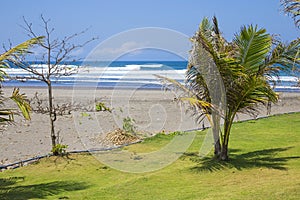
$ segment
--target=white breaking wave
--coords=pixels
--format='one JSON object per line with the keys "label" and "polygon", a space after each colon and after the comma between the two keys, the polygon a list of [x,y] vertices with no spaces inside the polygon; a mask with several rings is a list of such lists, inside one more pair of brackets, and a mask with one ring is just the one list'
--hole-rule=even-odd
{"label": "white breaking wave", "polygon": [[[153,75],[159,75],[174,79],[180,82],[184,82],[186,73],[186,69],[175,70],[170,67],[166,66],[162,64],[130,64],[125,66],[103,67],[79,67],[79,73],[65,77],[63,76],[58,79],[59,80],[53,79],[58,83],[70,85],[74,83],[79,85],[84,84],[105,83],[114,85],[131,84],[152,84],[161,85],[160,81]],[[271,77],[276,81],[282,81],[276,85],[276,89],[291,90],[295,91],[300,89],[299,87],[295,87],[296,83],[300,80],[296,77],[292,76],[282,76],[278,77]],[[8,68],[3,70],[12,77],[17,77],[30,76],[30,73],[24,70],[15,68]],[[41,72],[46,70],[47,65],[43,64],[36,64],[38,65],[33,65],[37,71]],[[68,68],[72,69],[74,67],[78,67],[75,65],[67,65]]]}
{"label": "white breaking wave", "polygon": [[138,78],[140,79],[151,78],[155,77],[152,75],[157,74],[168,77],[173,78],[184,78],[186,70],[157,70],[137,71],[115,70],[114,68],[109,68],[98,70],[100,69],[95,69],[95,70],[90,68],[86,71],[82,71],[82,72],[77,74],[76,77],[82,77],[93,78],[97,77],[102,78],[102,77],[109,78],[109,77],[114,78],[119,77],[117,78],[124,77]]}
{"label": "white breaking wave", "polygon": [[[31,74],[31,73],[25,70],[18,68],[5,68],[1,70],[5,71],[8,75],[12,76],[13,74],[14,76],[21,75],[27,75]],[[45,64],[33,64],[31,66],[39,73],[43,73],[44,71],[45,75],[48,70],[48,66]],[[66,71],[71,70],[78,67],[79,66],[73,65],[59,65],[56,67],[61,68],[65,67]]]}
{"label": "white breaking wave", "polygon": [[276,81],[291,82],[298,82],[299,78],[294,76],[280,76],[279,78],[274,76],[271,78]]}
{"label": "white breaking wave", "polygon": [[89,67],[85,68],[85,70],[94,71],[139,71],[143,69],[144,68],[150,68],[157,69],[163,67],[163,65],[161,64],[153,64],[145,65],[129,64],[131,65],[126,65],[122,67],[112,67],[106,66],[108,67]]}
{"label": "white breaking wave", "polygon": [[141,68],[159,68],[163,67],[163,64],[139,64],[141,65],[135,64],[131,64],[129,65],[125,65],[125,68],[135,70],[141,70]]}

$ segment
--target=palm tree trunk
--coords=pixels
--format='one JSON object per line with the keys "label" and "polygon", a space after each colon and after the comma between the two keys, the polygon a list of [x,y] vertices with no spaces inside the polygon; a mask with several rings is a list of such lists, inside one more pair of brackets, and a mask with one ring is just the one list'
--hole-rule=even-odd
{"label": "palm tree trunk", "polygon": [[214,153],[215,157],[219,157],[221,153],[221,147],[220,140],[216,140],[218,141],[215,141],[214,148]]}
{"label": "palm tree trunk", "polygon": [[219,157],[221,152],[220,135],[219,133],[220,129],[220,117],[214,114],[212,116],[213,121],[212,119],[212,126],[213,124],[212,128],[214,140],[214,153],[215,157]]}
{"label": "palm tree trunk", "polygon": [[221,161],[228,161],[229,160],[228,151],[228,145],[224,144],[223,143],[221,150],[221,152],[219,158]]}
{"label": "palm tree trunk", "polygon": [[233,122],[233,116],[230,116],[230,115],[225,119],[224,126],[224,135],[221,148],[221,152],[219,158],[219,159],[223,161],[227,161],[229,160],[228,149],[229,138],[232,124]]}

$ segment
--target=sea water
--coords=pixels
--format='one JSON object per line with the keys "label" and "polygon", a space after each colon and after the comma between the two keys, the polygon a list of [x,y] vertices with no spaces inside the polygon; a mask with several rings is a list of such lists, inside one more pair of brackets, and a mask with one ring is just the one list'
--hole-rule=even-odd
{"label": "sea water", "polygon": [[[174,79],[184,84],[185,75],[187,67],[187,61],[132,61],[96,62],[88,61],[80,62],[76,62],[69,62],[66,67],[73,68],[79,65],[79,69],[78,73],[68,76],[62,76],[53,78],[53,86],[64,87],[90,87],[116,89],[129,88],[142,89],[161,89],[163,85],[162,84],[155,75],[159,75]],[[272,77],[277,81],[275,87],[275,91],[286,92],[300,92],[300,88],[296,86],[298,81],[298,77],[288,74],[281,73],[279,77]],[[34,86],[41,87],[46,86],[44,82],[32,79],[26,79],[19,81],[6,79],[6,81],[2,84],[5,86],[13,86],[17,87],[26,86]],[[11,68],[5,69],[7,74],[12,77],[19,77],[30,76],[30,73],[18,68],[12,65]],[[48,66],[44,63],[36,63],[31,63],[38,71],[46,70]]]}

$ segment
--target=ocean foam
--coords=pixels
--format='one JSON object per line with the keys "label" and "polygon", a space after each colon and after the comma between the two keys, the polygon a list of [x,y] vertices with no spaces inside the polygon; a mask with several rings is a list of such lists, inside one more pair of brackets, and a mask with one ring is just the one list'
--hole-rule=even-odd
{"label": "ocean foam", "polygon": [[[174,69],[166,65],[153,63],[155,64],[127,64],[116,66],[110,66],[112,67],[104,66],[98,67],[92,66],[79,68],[79,73],[74,75],[65,77],[65,76],[60,77],[58,80],[54,79],[57,84],[72,86],[72,84],[81,85],[89,85],[87,84],[95,85],[95,83],[105,83],[113,85],[132,84],[149,84],[160,85],[159,80],[154,76],[155,74],[167,77],[178,81],[183,83],[185,78],[186,70],[185,66],[183,65]],[[295,86],[299,80],[297,77],[289,76],[282,76],[278,77],[271,77],[276,81],[281,81],[276,84],[276,89],[282,90],[293,91],[299,90],[299,88]],[[16,77],[17,76],[21,77],[30,75],[30,73],[24,70],[16,68],[9,68],[7,69],[3,69],[6,73],[12,77]],[[33,64],[37,71],[41,72],[46,69],[47,65],[43,64]],[[68,68],[78,67],[75,65],[67,65]],[[11,82],[12,84],[17,82]],[[29,85],[31,81],[30,79]]]}

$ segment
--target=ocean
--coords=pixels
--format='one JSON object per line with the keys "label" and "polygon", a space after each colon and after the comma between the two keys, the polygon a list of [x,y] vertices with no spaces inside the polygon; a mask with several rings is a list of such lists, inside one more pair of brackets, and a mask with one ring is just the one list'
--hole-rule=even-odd
{"label": "ocean", "polygon": [[[127,88],[142,89],[161,89],[163,84],[154,76],[155,74],[165,76],[176,80],[182,83],[184,82],[185,74],[187,65],[187,61],[125,61],[103,62],[77,62],[69,63],[70,67],[77,66],[81,66],[78,74],[73,74],[75,75],[65,77],[63,76],[57,79],[53,78],[53,86],[58,87],[91,87],[113,89],[123,89]],[[300,88],[296,86],[298,79],[294,76],[281,73],[279,79],[281,80],[276,83],[275,90],[279,92],[300,92]],[[25,80],[21,81],[11,80],[6,80],[3,84],[3,86],[9,86],[20,87],[24,86],[31,87],[46,87],[45,83],[35,80]],[[21,77],[29,74],[13,65],[10,69],[5,69],[6,73],[13,77],[17,76]],[[42,63],[37,64],[31,63],[33,65],[37,65],[37,70],[44,70],[46,65]]]}

